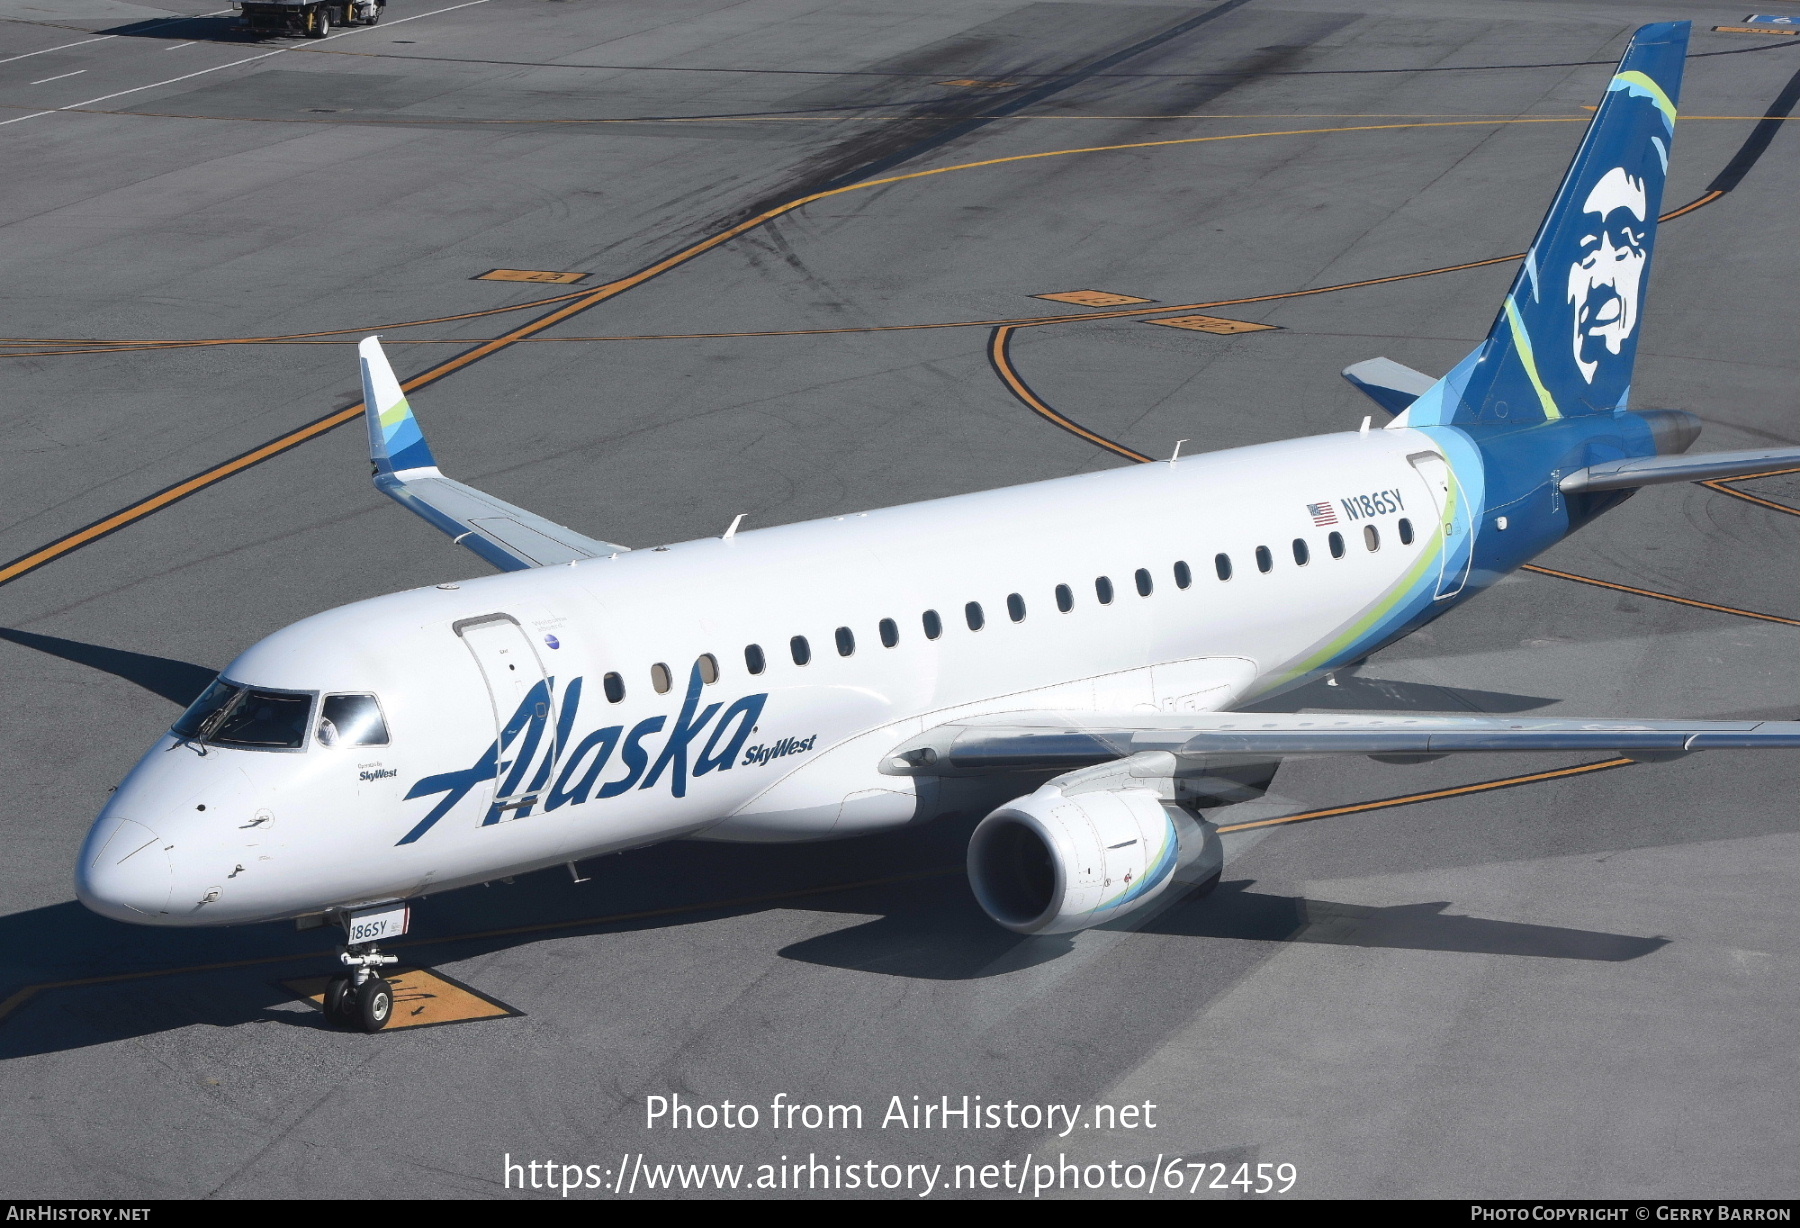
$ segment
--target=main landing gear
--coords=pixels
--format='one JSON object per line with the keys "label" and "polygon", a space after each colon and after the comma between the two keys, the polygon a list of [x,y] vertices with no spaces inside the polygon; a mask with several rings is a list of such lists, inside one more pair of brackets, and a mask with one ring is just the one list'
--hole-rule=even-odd
{"label": "main landing gear", "polygon": [[403,903],[338,915],[350,941],[338,954],[347,971],[330,978],[325,991],[322,1008],[327,1019],[338,1026],[373,1033],[382,1030],[393,1016],[394,992],[391,983],[378,974],[380,969],[398,962],[398,957],[379,953],[375,939],[403,935],[408,927],[409,911]]}

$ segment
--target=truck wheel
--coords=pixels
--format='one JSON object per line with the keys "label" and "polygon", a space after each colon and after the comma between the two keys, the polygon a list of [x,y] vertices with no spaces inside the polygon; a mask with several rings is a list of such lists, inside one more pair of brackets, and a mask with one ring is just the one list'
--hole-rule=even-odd
{"label": "truck wheel", "polygon": [[323,8],[316,8],[309,15],[307,30],[307,36],[311,38],[320,39],[324,38],[329,34],[331,26],[329,13]]}
{"label": "truck wheel", "polygon": [[363,24],[369,26],[374,26],[379,22],[383,10],[381,6],[375,6],[363,20]]}

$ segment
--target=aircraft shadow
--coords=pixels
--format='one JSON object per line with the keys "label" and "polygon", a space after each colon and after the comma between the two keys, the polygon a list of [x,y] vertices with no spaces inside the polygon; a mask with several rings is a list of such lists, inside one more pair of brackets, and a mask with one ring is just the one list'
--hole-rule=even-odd
{"label": "aircraft shadow", "polygon": [[[1377,948],[1615,962],[1637,959],[1669,944],[1666,939],[1486,919],[1446,913],[1449,901],[1372,907],[1253,892],[1251,879],[1221,883],[1210,893],[1195,892],[1140,924],[1124,921],[1119,928],[1173,936],[1280,943],[1297,942]],[[922,893],[903,907],[865,924],[794,944],[779,952],[786,958],[844,968],[919,979],[967,979],[997,975],[1053,959],[1069,948],[1068,938],[1022,938],[1000,929],[981,914],[962,880],[953,880],[936,889],[934,900]]]}
{"label": "aircraft shadow", "polygon": [[[431,966],[542,941],[599,933],[668,928],[777,909],[877,914],[902,907],[914,890],[936,899],[944,884],[960,885],[963,846],[974,821],[951,818],[892,833],[830,843],[786,846],[672,842],[580,863],[587,882],[577,885],[562,867],[414,901],[412,942],[385,948],[410,964]],[[134,926],[102,918],[73,900],[0,917],[0,1011],[22,987],[46,986],[0,1017],[0,1059],[88,1047],[196,1025],[326,1026],[317,1012],[291,1010],[292,999],[275,981],[331,971],[341,934],[337,929],[296,930],[291,922],[189,929]],[[970,929],[986,922],[977,912],[969,918]]]}
{"label": "aircraft shadow", "polygon": [[138,20],[96,30],[97,35],[154,39],[175,42],[203,41],[234,42],[252,41],[260,38],[257,33],[239,26],[235,16],[207,14],[198,14],[171,20],[167,18]]}
{"label": "aircraft shadow", "polygon": [[[785,959],[891,976],[931,980],[980,980],[1053,960],[1071,950],[1071,937],[1024,938],[998,928],[980,912],[963,878],[961,852],[972,820],[947,820],[907,831],[823,845],[767,846],[672,843],[583,863],[590,882],[578,885],[561,868],[426,899],[415,904],[414,943],[388,947],[408,963],[429,966],[557,938],[678,926],[780,909],[870,915],[872,920],[793,943],[777,952]],[[299,932],[286,923],[187,931],[139,927],[106,920],[71,901],[0,918],[0,1002],[25,985],[47,986],[0,1019],[0,1059],[73,1050],[192,1026],[328,1027],[319,1014],[296,1006],[278,979],[329,971],[339,933],[328,929]],[[1248,880],[1222,883],[1208,895],[1194,893],[1128,929],[1198,939],[1309,943],[1615,962],[1636,959],[1666,945],[1667,940],[1446,914],[1444,901],[1375,908],[1254,892]],[[151,974],[135,980],[109,980],[135,971]]]}
{"label": "aircraft shadow", "polygon": [[14,629],[0,627],[0,639],[108,673],[133,683],[184,708],[197,698],[219,671],[184,662]]}

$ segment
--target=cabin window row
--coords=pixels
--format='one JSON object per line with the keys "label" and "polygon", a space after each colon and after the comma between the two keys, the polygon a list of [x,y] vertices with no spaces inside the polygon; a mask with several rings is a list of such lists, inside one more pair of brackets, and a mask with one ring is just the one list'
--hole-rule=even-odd
{"label": "cabin window row", "polygon": [[[652,688],[658,695],[670,692],[675,680],[668,664],[657,662],[650,667]],[[789,655],[796,666],[805,666],[812,660],[812,647],[806,635],[795,635],[789,641]],[[838,656],[851,657],[858,646],[853,628],[841,625],[832,635]],[[751,675],[761,675],[767,669],[765,649],[753,643],[744,648],[745,666]],[[899,625],[893,618],[881,618],[876,627],[881,646],[895,648],[901,639]],[[703,654],[694,662],[702,683],[709,685],[719,680],[719,665],[713,654]],[[942,637],[944,623],[938,611],[929,608],[921,614],[921,628],[928,641]],[[603,690],[609,702],[620,703],[626,694],[623,676],[611,671],[603,677]],[[963,608],[964,621],[971,632],[985,628],[987,615],[981,602],[970,601]],[[1027,605],[1023,595],[1013,592],[1004,600],[1008,619],[1015,623],[1026,621]],[[1097,603],[1109,606],[1117,594],[1111,577],[1101,575],[1093,580]],[[1156,583],[1150,570],[1141,567],[1133,573],[1133,586],[1140,597],[1152,596]],[[1062,613],[1072,612],[1076,602],[1074,590],[1066,583],[1054,587],[1055,606]],[[1192,585],[1192,570],[1186,561],[1176,561],[1171,569],[1176,588],[1185,590]],[[1290,546],[1295,565],[1306,566],[1311,560],[1310,546],[1304,538],[1294,538]],[[1269,573],[1274,567],[1273,553],[1268,546],[1257,546],[1253,553],[1259,573]],[[1230,581],[1234,570],[1229,553],[1214,555],[1215,573],[1220,581]],[[1342,533],[1333,530],[1326,539],[1331,558],[1344,558],[1348,548]],[[1382,547],[1378,527],[1365,524],[1361,533],[1366,551],[1373,553]],[[1397,532],[1403,546],[1414,541],[1413,525],[1404,517],[1398,521]]]}

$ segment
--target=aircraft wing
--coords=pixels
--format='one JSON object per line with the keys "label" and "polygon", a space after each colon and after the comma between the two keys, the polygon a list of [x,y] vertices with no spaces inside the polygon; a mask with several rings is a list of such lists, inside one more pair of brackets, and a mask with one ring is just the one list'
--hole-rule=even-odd
{"label": "aircraft wing", "polygon": [[1182,757],[1232,756],[1275,758],[1291,755],[1354,754],[1385,756],[1438,756],[1456,753],[1543,751],[1609,752],[1657,760],[1706,749],[1800,749],[1800,721],[1736,721],[1545,718],[1399,713],[1272,714],[1219,712],[1163,715],[1089,712],[1018,712],[948,722],[897,746],[883,761],[880,771],[893,775],[949,776],[1004,771],[1065,771],[1149,751],[1164,751]]}
{"label": "aircraft wing", "polygon": [[376,337],[365,338],[359,345],[366,415],[377,489],[501,570],[514,571],[624,553],[627,547],[593,539],[443,475]]}

